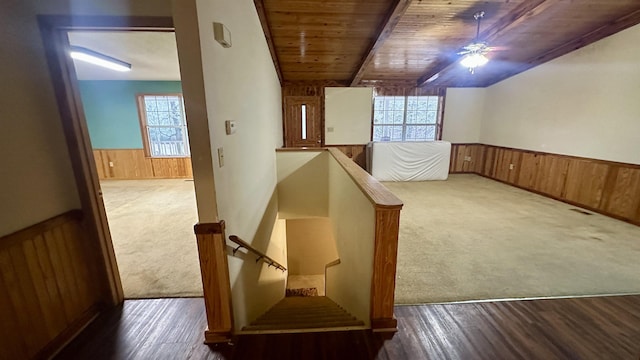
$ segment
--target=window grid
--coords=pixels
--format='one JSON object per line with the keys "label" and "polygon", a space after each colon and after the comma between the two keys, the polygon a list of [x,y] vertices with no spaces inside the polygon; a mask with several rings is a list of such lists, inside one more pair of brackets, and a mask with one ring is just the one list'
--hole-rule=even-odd
{"label": "window grid", "polygon": [[188,157],[190,154],[183,100],[181,95],[175,95],[164,94],[160,95],[139,95],[139,102],[142,123],[145,134],[145,144],[147,151],[147,155],[153,157]]}
{"label": "window grid", "polygon": [[428,141],[436,139],[439,113],[439,96],[376,96],[374,100],[373,141]]}

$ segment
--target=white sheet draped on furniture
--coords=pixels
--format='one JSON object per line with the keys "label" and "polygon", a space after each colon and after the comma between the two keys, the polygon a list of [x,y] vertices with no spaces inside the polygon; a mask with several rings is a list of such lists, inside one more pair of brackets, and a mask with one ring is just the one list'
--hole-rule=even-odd
{"label": "white sheet draped on furniture", "polygon": [[367,145],[367,169],[378,181],[411,181],[444,180],[448,178],[451,148],[451,143],[444,141],[432,141],[430,142],[372,142]]}

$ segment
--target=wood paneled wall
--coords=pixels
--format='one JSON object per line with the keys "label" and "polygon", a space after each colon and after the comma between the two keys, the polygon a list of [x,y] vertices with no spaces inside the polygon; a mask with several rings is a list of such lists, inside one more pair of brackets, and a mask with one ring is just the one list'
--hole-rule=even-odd
{"label": "wood paneled wall", "polygon": [[478,144],[452,144],[450,173],[475,173],[562,201],[629,222],[640,225],[640,165],[622,163],[555,154]]}
{"label": "wood paneled wall", "polygon": [[[154,158],[146,157],[143,149],[94,149],[93,152],[100,180],[109,179],[142,179],[165,178],[193,178],[191,158]],[[111,161],[114,166],[110,166]]]}
{"label": "wood paneled wall", "polygon": [[14,359],[47,358],[60,348],[98,313],[100,297],[94,265],[97,261],[92,259],[82,227],[80,211],[71,211],[12,234],[0,238],[0,331],[0,359]]}

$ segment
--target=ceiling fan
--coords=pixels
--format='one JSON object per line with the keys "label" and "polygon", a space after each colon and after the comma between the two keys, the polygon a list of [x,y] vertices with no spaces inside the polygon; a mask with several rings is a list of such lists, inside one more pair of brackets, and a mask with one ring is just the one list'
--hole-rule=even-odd
{"label": "ceiling fan", "polygon": [[480,41],[479,36],[481,19],[485,16],[485,11],[479,11],[474,14],[474,18],[477,22],[477,26],[476,37],[474,41],[468,45],[464,46],[462,51],[458,52],[458,55],[465,55],[460,62],[460,64],[468,68],[471,74],[474,74],[477,67],[485,65],[489,60],[485,55],[492,50],[485,41]]}

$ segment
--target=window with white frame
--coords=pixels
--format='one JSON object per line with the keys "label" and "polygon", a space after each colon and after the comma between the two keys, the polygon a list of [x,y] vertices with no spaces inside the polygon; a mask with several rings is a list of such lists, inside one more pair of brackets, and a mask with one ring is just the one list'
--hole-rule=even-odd
{"label": "window with white frame", "polygon": [[372,141],[432,141],[438,139],[438,127],[440,115],[440,96],[374,96],[373,130]]}
{"label": "window with white frame", "polygon": [[143,140],[147,156],[154,157],[186,157],[190,156],[187,130],[183,99],[181,94],[139,94],[138,99],[141,125],[143,130]]}

